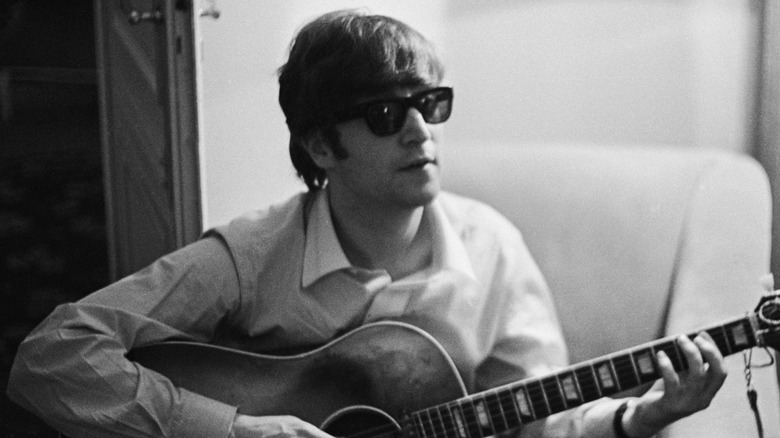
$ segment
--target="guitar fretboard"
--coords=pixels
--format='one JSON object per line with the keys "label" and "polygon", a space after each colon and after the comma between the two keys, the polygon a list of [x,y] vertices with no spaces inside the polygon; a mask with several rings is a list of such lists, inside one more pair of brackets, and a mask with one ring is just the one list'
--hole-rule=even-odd
{"label": "guitar fretboard", "polygon": [[[677,372],[688,368],[688,363],[674,338],[666,338],[582,363],[543,377],[524,380],[426,409],[412,413],[409,419],[407,434],[423,438],[480,438],[490,436],[577,406],[582,404],[654,381],[660,377],[656,361],[656,353],[664,350]],[[757,340],[749,318],[744,317],[705,330],[713,339],[721,352],[725,356],[756,346]],[[697,333],[687,335],[692,339]]]}

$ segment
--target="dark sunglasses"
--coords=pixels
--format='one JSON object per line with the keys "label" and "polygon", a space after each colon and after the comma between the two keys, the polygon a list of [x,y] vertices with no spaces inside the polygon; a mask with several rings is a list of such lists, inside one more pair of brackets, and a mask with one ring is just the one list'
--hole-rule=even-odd
{"label": "dark sunglasses", "polygon": [[403,97],[373,100],[354,106],[336,114],[336,122],[343,122],[357,118],[364,118],[370,130],[377,136],[386,136],[394,134],[401,130],[405,122],[408,109],[412,106],[419,111],[426,123],[435,124],[445,122],[450,116],[452,110],[453,90],[449,87],[440,87],[422,91],[409,97]]}

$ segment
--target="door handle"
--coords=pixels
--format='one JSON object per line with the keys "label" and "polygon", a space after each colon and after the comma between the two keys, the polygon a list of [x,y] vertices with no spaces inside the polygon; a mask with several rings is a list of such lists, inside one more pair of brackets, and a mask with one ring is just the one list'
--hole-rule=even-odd
{"label": "door handle", "polygon": [[142,22],[154,22],[152,23],[161,22],[164,20],[164,15],[162,11],[158,9],[153,11],[140,11],[136,9],[132,9],[128,14],[128,20],[130,24],[134,25],[138,24]]}
{"label": "door handle", "polygon": [[219,19],[220,15],[221,15],[221,11],[216,7],[215,0],[210,0],[207,7],[199,9],[199,17],[209,17],[215,20]]}
{"label": "door handle", "polygon": [[164,21],[165,16],[162,10],[158,8],[152,11],[139,11],[134,5],[132,0],[119,0],[119,10],[126,14],[128,21],[131,25],[136,25],[142,22],[150,22],[155,23]]}

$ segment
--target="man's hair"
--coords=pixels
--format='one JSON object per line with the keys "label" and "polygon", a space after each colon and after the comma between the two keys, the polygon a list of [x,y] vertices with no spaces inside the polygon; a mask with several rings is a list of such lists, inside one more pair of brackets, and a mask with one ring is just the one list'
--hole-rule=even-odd
{"label": "man's hair", "polygon": [[326,183],[326,172],[316,165],[304,147],[304,141],[317,134],[327,142],[337,158],[346,158],[346,152],[340,144],[334,114],[352,105],[361,97],[398,87],[428,85],[437,85],[441,82],[444,72],[442,63],[431,43],[418,32],[404,23],[389,17],[369,14],[354,10],[341,10],[322,15],[302,28],[290,44],[288,62],[279,69],[279,102],[284,113],[290,134],[290,157],[296,170],[310,190],[322,189]]}

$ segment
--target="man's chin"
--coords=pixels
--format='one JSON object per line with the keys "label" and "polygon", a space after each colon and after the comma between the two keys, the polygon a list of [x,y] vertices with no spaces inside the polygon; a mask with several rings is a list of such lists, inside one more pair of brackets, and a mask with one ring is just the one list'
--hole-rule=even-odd
{"label": "man's chin", "polygon": [[441,191],[439,185],[436,183],[434,187],[426,187],[413,195],[408,197],[408,207],[422,207],[427,205],[434,201]]}

